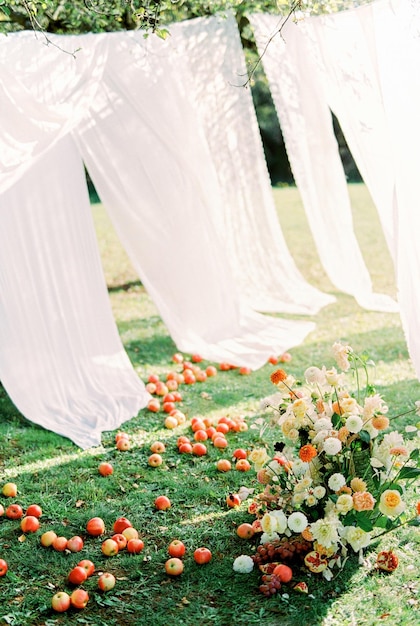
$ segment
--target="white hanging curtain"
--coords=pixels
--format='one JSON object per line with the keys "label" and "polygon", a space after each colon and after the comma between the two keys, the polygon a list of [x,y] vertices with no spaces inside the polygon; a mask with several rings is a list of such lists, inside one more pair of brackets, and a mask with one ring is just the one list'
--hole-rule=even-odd
{"label": "white hanging curtain", "polygon": [[308,284],[298,270],[284,238],[277,215],[255,110],[250,89],[244,87],[247,77],[245,58],[235,17],[230,13],[223,17],[217,16],[195,19],[173,24],[169,28],[171,35],[166,41],[167,54],[180,54],[180,62],[190,74],[191,88],[188,95],[199,115],[219,185],[221,201],[212,205],[212,216],[219,229],[220,237],[227,251],[241,301],[246,305],[259,311],[305,314],[315,314],[324,306],[334,301],[335,297],[323,293]]}
{"label": "white hanging curtain", "polygon": [[[314,238],[320,259],[329,278],[338,289],[353,296],[361,306],[367,309],[396,312],[398,307],[394,300],[387,295],[373,293],[371,279],[354,232],[350,201],[345,176],[333,130],[331,114],[328,100],[322,88],[322,82],[312,56],[306,47],[299,25],[280,16],[264,14],[253,14],[249,16],[254,31],[257,45],[268,80],[280,122],[291,166]],[[283,23],[282,34],[276,35]]]}
{"label": "white hanging curtain", "polygon": [[199,351],[206,359],[257,368],[264,364],[273,352],[278,354],[300,343],[314,327],[314,323],[279,319],[258,314],[243,304],[231,265],[231,253],[220,233],[220,216],[223,210],[223,202],[216,173],[196,108],[191,98],[190,70],[178,55],[167,53],[166,43],[157,38],[145,39],[140,32],[110,34],[110,52],[99,95],[83,123],[74,131],[84,160],[100,196],[109,213],[121,240],[178,348],[186,352]]}
{"label": "white hanging curtain", "polygon": [[415,0],[378,0],[356,9],[332,15],[301,20],[297,27],[304,40],[307,55],[314,59],[326,99],[338,117],[348,144],[375,203],[395,266],[400,314],[410,356],[420,379],[420,295],[419,291],[420,253],[417,239],[420,228],[420,182],[419,178],[420,158],[420,4]]}
{"label": "white hanging curtain", "polygon": [[[138,414],[150,397],[134,370],[124,350],[112,315],[99,255],[81,157],[68,131],[81,113],[83,96],[90,100],[98,66],[89,73],[82,70],[97,57],[93,48],[88,57],[80,55],[81,69],[77,73],[75,59],[54,48],[47,48],[30,33],[0,38],[0,76],[2,100],[0,136],[0,379],[15,405],[29,420],[68,438],[82,448],[99,445],[102,431],[116,429],[120,424]],[[61,85],[65,92],[61,107],[57,91]],[[80,90],[71,95],[75,85],[72,76],[78,79]],[[64,63],[68,71],[60,75]]]}

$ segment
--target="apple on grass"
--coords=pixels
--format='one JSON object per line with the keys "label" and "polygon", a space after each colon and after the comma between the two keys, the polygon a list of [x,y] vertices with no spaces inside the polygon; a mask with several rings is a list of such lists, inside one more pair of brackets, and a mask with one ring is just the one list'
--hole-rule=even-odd
{"label": "apple on grass", "polygon": [[108,557],[116,555],[119,551],[119,547],[118,543],[114,539],[108,538],[103,542],[101,546],[101,550],[104,555]]}
{"label": "apple on grass", "polygon": [[23,510],[22,508],[19,504],[15,503],[10,505],[6,508],[5,514],[7,518],[14,520],[21,519],[23,516]]}
{"label": "apple on grass", "polygon": [[255,532],[254,528],[251,524],[244,522],[237,527],[237,534],[240,538],[247,539],[251,538],[254,536]]}
{"label": "apple on grass", "polygon": [[122,550],[126,548],[127,544],[127,538],[121,533],[117,533],[113,535],[112,535],[111,539],[112,539],[118,544],[119,550]]}
{"label": "apple on grass", "polygon": [[181,559],[176,557],[172,557],[166,561],[165,564],[165,570],[168,575],[172,576],[176,576],[180,575],[183,571],[184,567],[184,565]]}
{"label": "apple on grass", "polygon": [[21,530],[25,533],[31,533],[36,532],[39,528],[40,527],[40,523],[38,517],[37,517],[29,515],[22,517],[20,524]]}
{"label": "apple on grass", "polygon": [[62,536],[58,536],[53,540],[52,545],[53,549],[59,552],[63,552],[66,550],[68,541],[66,537]]}
{"label": "apple on grass", "polygon": [[42,517],[42,511],[41,507],[37,504],[32,504],[27,508],[26,512],[26,516],[34,516],[38,518]]}
{"label": "apple on grass", "polygon": [[158,453],[154,453],[148,457],[148,465],[152,467],[159,467],[163,462],[162,456]]}
{"label": "apple on grass", "polygon": [[51,603],[52,608],[57,612],[65,612],[70,608],[71,602],[69,594],[63,591],[58,591],[60,592],[55,593],[52,598]]}
{"label": "apple on grass", "polygon": [[2,490],[2,494],[7,497],[16,497],[17,493],[17,486],[16,484],[12,482],[8,482],[3,485]]}
{"label": "apple on grass", "polygon": [[57,535],[54,531],[50,530],[45,532],[41,535],[40,540],[41,545],[45,547],[51,547],[54,541],[57,537]]}
{"label": "apple on grass", "polygon": [[80,566],[76,566],[71,569],[71,570],[68,576],[68,580],[71,584],[78,585],[82,584],[87,578],[87,571],[84,567]]}
{"label": "apple on grass", "polygon": [[185,555],[186,549],[185,545],[182,541],[178,539],[173,539],[170,543],[168,547],[168,552],[171,557],[175,557],[180,558]]}
{"label": "apple on grass", "polygon": [[140,537],[139,536],[138,530],[133,527],[127,527],[129,528],[125,528],[122,532],[123,536],[127,539],[127,542],[131,539]]}
{"label": "apple on grass", "polygon": [[0,559],[0,577],[4,576],[7,572],[8,570],[8,565],[7,563],[4,559]]}
{"label": "apple on grass", "polygon": [[87,559],[83,559],[76,565],[82,567],[86,570],[87,574],[87,577],[89,577],[93,574],[95,570],[95,566],[93,562],[91,560]]}
{"label": "apple on grass", "polygon": [[84,546],[84,544],[83,539],[79,536],[73,536],[68,540],[67,545],[67,549],[74,553],[76,553],[82,550]]}
{"label": "apple on grass", "polygon": [[126,528],[131,527],[132,527],[132,525],[131,521],[127,518],[122,516],[122,517],[117,518],[113,525],[113,529],[115,534],[119,534],[123,532]]}
{"label": "apple on grass", "polygon": [[108,462],[101,462],[98,467],[98,471],[101,476],[108,476],[112,474],[114,470],[112,464]]}
{"label": "apple on grass", "polygon": [[154,503],[157,510],[166,510],[170,508],[171,507],[171,503],[168,497],[163,495],[161,495],[156,498]]}
{"label": "apple on grass", "polygon": [[105,531],[105,524],[101,517],[93,517],[87,522],[86,529],[89,535],[94,536],[98,536],[102,535]]}
{"label": "apple on grass", "polygon": [[152,443],[150,447],[151,452],[154,453],[162,454],[166,451],[166,447],[164,443],[160,441],[156,441]]}
{"label": "apple on grass", "polygon": [[78,588],[73,591],[70,597],[71,604],[74,608],[81,609],[85,608],[89,600],[88,592],[81,588]]}
{"label": "apple on grass", "polygon": [[197,564],[205,564],[209,562],[212,558],[212,554],[210,550],[206,547],[203,546],[196,549],[193,554],[194,559]]}
{"label": "apple on grass", "polygon": [[132,554],[136,554],[140,553],[143,549],[144,547],[144,543],[142,539],[138,538],[131,538],[127,543],[127,552],[128,552]]}
{"label": "apple on grass", "polygon": [[5,511],[5,510],[2,504],[0,504],[0,517],[4,515]]}
{"label": "apple on grass", "polygon": [[98,585],[99,589],[105,592],[109,591],[115,587],[116,581],[115,577],[112,573],[108,572],[104,572],[99,576],[98,581]]}

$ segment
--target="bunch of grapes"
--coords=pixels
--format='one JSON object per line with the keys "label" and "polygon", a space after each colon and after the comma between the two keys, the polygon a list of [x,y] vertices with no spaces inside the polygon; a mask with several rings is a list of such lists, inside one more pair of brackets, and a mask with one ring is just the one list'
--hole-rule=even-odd
{"label": "bunch of grapes", "polygon": [[269,597],[277,593],[281,588],[281,582],[278,576],[271,574],[264,574],[261,578],[261,584],[259,587],[259,591],[265,596]]}
{"label": "bunch of grapes", "polygon": [[259,566],[266,563],[277,561],[290,563],[295,562],[301,562],[305,556],[312,548],[311,543],[300,536],[299,537],[289,538],[285,538],[279,541],[272,542],[259,545],[253,557],[254,563]]}

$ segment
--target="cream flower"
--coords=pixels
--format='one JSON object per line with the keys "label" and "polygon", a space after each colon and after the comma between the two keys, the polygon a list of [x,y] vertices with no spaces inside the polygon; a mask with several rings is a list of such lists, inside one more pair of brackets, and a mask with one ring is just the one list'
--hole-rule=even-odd
{"label": "cream flower", "polygon": [[388,517],[397,517],[403,512],[405,508],[405,504],[401,498],[399,491],[395,490],[385,490],[381,495],[379,505],[379,511]]}
{"label": "cream flower", "polygon": [[256,448],[249,453],[248,460],[254,464],[256,470],[261,469],[270,458],[265,448]]}
{"label": "cream flower", "polygon": [[341,514],[345,514],[350,511],[353,507],[353,499],[351,495],[347,494],[343,494],[338,497],[336,504],[336,510]]}
{"label": "cream flower", "polygon": [[369,545],[371,538],[370,534],[358,527],[350,526],[346,526],[340,534],[350,545],[355,552],[358,552]]}
{"label": "cream flower", "polygon": [[288,517],[287,524],[290,530],[295,533],[301,533],[308,525],[308,521],[306,516],[302,513],[297,511],[298,512],[294,512]]}
{"label": "cream flower", "polygon": [[313,366],[310,367],[305,370],[304,375],[307,382],[310,383],[321,385],[325,384],[326,381],[324,372],[320,368]]}
{"label": "cream flower", "polygon": [[250,573],[253,569],[254,565],[254,561],[250,556],[246,555],[242,555],[237,557],[234,561],[233,566],[233,571],[240,573]]}
{"label": "cream flower", "polygon": [[332,475],[331,475],[328,481],[328,486],[332,491],[336,492],[340,490],[346,483],[346,480],[344,476],[340,473],[336,473]]}
{"label": "cream flower", "polygon": [[342,525],[338,518],[334,515],[331,514],[318,520],[310,525],[310,531],[315,540],[327,548],[337,544],[339,540],[338,530],[342,528]]}
{"label": "cream flower", "polygon": [[265,513],[261,520],[261,526],[264,532],[270,535],[277,531],[277,520],[275,516],[274,516],[270,513]]}
{"label": "cream flower", "polygon": [[328,437],[324,440],[323,444],[323,448],[326,454],[326,455],[331,456],[337,455],[341,450],[342,449],[342,445],[340,440],[334,437]]}
{"label": "cream flower", "polygon": [[347,429],[350,433],[358,433],[363,427],[363,421],[359,415],[350,415],[346,420],[345,425]]}
{"label": "cream flower", "polygon": [[299,477],[303,475],[308,471],[308,467],[309,467],[308,463],[301,460],[301,459],[297,458],[292,464],[292,470],[293,474],[297,477]]}
{"label": "cream flower", "polygon": [[313,427],[316,432],[324,431],[328,431],[332,429],[332,423],[330,419],[323,417],[315,421]]}
{"label": "cream flower", "polygon": [[326,490],[324,486],[320,485],[317,485],[313,490],[313,495],[318,499],[320,499],[324,497],[326,493]]}
{"label": "cream flower", "polygon": [[326,380],[328,384],[334,387],[338,386],[340,380],[340,376],[335,368],[330,368],[332,369],[325,370],[325,374]]}
{"label": "cream flower", "polygon": [[287,518],[285,514],[284,514],[282,510],[275,510],[270,513],[270,515],[276,519],[276,532],[282,534],[283,534],[287,527]]}
{"label": "cream flower", "polygon": [[339,342],[335,342],[332,347],[334,357],[336,361],[339,368],[343,371],[347,371],[350,367],[349,356],[353,351],[351,347],[347,345],[347,347]]}
{"label": "cream flower", "polygon": [[384,414],[388,412],[388,407],[383,400],[379,394],[374,394],[376,395],[366,397],[364,402],[363,411],[363,416],[365,420],[372,418],[376,413],[380,413]]}
{"label": "cream flower", "polygon": [[278,541],[281,537],[275,532],[271,534],[270,534],[263,532],[260,538],[260,544],[264,545],[262,544]]}
{"label": "cream flower", "polygon": [[312,494],[308,494],[305,499],[305,501],[306,505],[310,507],[315,506],[318,502],[317,498]]}

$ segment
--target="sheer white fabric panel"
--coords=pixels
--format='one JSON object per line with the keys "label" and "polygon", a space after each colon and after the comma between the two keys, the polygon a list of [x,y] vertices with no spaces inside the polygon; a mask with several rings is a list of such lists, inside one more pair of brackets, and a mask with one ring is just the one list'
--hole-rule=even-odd
{"label": "sheer white fabric panel", "polygon": [[197,113],[190,98],[189,70],[176,55],[167,55],[165,43],[157,38],[144,40],[141,33],[112,34],[112,46],[99,96],[83,124],[75,131],[83,157],[100,196],[107,208],[121,240],[178,348],[186,352],[200,351],[207,359],[258,368],[264,364],[271,353],[278,353],[300,343],[314,327],[313,322],[298,322],[266,317],[243,307],[231,268],[229,254],[220,235],[216,216],[220,214],[221,197],[217,177]]}
{"label": "sheer white fabric panel", "polygon": [[41,156],[19,180],[0,196],[0,379],[18,409],[30,420],[70,439],[82,448],[99,445],[103,430],[112,430],[138,413],[150,397],[134,370],[123,348],[113,319],[99,256],[82,163],[74,142],[69,138],[63,138]]}
{"label": "sheer white fabric panel", "polygon": [[318,73],[296,24],[287,21],[282,31],[282,36],[273,36],[280,27],[283,18],[274,15],[252,14],[249,18],[254,30],[259,53],[263,55],[262,60],[281,125],[290,162],[322,264],[333,284],[343,292],[354,296],[358,303],[366,309],[397,312],[398,307],[394,300],[386,295],[373,293],[371,279],[363,258],[354,232],[351,208],[344,172],[338,152],[338,147],[333,131],[331,115]]}
{"label": "sheer white fabric panel", "polygon": [[190,96],[199,114],[218,180],[222,201],[211,204],[212,216],[219,228],[220,237],[225,245],[241,300],[246,305],[259,311],[315,314],[324,306],[336,300],[331,296],[323,293],[308,284],[298,270],[285,241],[277,215],[254,106],[250,89],[244,87],[247,77],[245,59],[236,21],[231,13],[226,17],[198,18],[171,25],[166,45],[169,54],[181,54],[181,62],[190,69],[193,88],[190,92]]}
{"label": "sheer white fabric panel", "polygon": [[418,286],[420,271],[420,256],[417,239],[420,223],[420,185],[419,176],[420,150],[420,71],[420,4],[415,0],[379,0],[368,5],[327,17],[308,18],[299,23],[299,29],[304,36],[309,56],[316,61],[322,85],[331,107],[336,113],[354,157],[376,205],[395,266],[400,313],[410,355],[420,379],[420,296]]}

